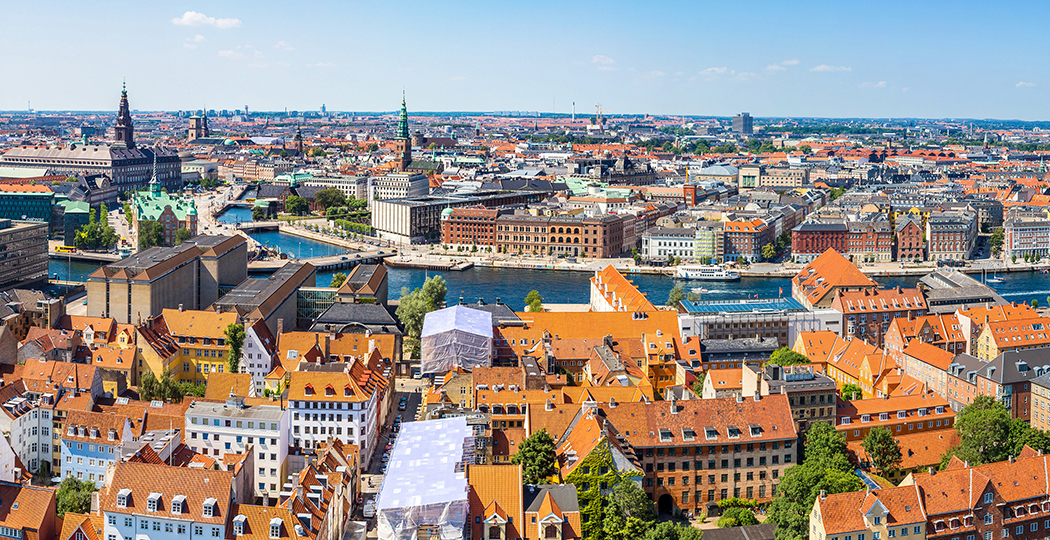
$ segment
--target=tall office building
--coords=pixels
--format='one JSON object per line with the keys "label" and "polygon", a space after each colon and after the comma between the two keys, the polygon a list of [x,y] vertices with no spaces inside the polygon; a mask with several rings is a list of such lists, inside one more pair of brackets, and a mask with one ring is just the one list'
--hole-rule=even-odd
{"label": "tall office building", "polygon": [[753,120],[749,113],[743,112],[733,117],[733,131],[740,134],[749,135],[753,135]]}

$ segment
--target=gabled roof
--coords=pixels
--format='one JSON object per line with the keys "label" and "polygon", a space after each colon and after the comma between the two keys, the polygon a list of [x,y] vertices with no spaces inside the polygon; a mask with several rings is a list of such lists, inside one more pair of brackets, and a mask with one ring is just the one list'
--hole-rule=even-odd
{"label": "gabled roof", "polygon": [[837,287],[846,288],[858,288],[877,287],[876,283],[866,276],[852,263],[833,249],[829,249],[805,266],[792,280],[794,287],[802,290],[806,298],[811,304],[815,304]]}

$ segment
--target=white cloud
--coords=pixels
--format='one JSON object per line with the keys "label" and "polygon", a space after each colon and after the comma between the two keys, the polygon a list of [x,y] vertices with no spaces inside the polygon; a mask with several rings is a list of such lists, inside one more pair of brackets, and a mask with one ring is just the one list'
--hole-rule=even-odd
{"label": "white cloud", "polygon": [[783,71],[787,69],[787,66],[793,66],[799,64],[799,59],[791,59],[770,65],[764,68],[769,71]]}
{"label": "white cloud", "polygon": [[287,41],[282,40],[275,44],[273,49],[282,49],[288,51],[293,51],[296,49],[290,45]]}
{"label": "white cloud", "polygon": [[236,60],[240,59],[244,57],[243,53],[233,50],[223,50],[218,52],[219,56],[232,60]]}
{"label": "white cloud", "polygon": [[278,62],[276,63],[277,67],[283,67],[281,68],[291,67],[291,64],[284,62]]}
{"label": "white cloud", "polygon": [[605,65],[601,65],[596,67],[598,68],[596,69],[603,71],[613,71],[617,70],[617,68],[610,66]]}
{"label": "white cloud", "polygon": [[255,52],[254,50],[254,56],[257,58],[263,58],[264,56],[264,54],[260,51],[256,50]]}
{"label": "white cloud", "polygon": [[848,72],[853,70],[850,67],[842,66],[833,66],[825,64],[822,64],[809,69],[813,72]]}
{"label": "white cloud", "polygon": [[172,19],[172,23],[176,25],[189,26],[213,26],[221,29],[236,28],[241,26],[241,20],[234,18],[222,18],[218,19],[193,11],[187,11],[180,17]]}
{"label": "white cloud", "polygon": [[644,72],[643,77],[648,78],[657,78],[662,77],[666,74],[664,72],[657,70],[651,70],[653,71]]}
{"label": "white cloud", "polygon": [[186,38],[185,43],[182,45],[186,48],[191,49],[196,49],[200,43],[206,41],[205,37],[199,34],[198,34],[190,38]]}
{"label": "white cloud", "polygon": [[880,81],[876,83],[869,82],[865,82],[859,85],[859,87],[864,88],[885,88],[887,85],[886,81]]}
{"label": "white cloud", "polygon": [[675,74],[676,77],[679,77],[685,74],[681,71],[677,71]]}
{"label": "white cloud", "polygon": [[603,64],[612,64],[616,62],[612,59],[602,55],[595,55],[592,59],[592,63]]}
{"label": "white cloud", "polygon": [[1022,82],[1018,82],[1015,86],[1015,88],[1028,87],[1034,87],[1037,85],[1035,84],[1036,83],[1020,81]]}
{"label": "white cloud", "polygon": [[270,65],[264,62],[255,62],[248,65],[248,66],[252,68],[268,68],[269,66]]}
{"label": "white cloud", "polygon": [[462,76],[452,76],[445,79],[448,81],[462,81],[466,79],[466,77]]}
{"label": "white cloud", "polygon": [[713,67],[700,71],[700,75],[707,76],[723,75],[729,72],[728,68],[724,67]]}
{"label": "white cloud", "polygon": [[759,77],[758,73],[748,72],[742,72],[735,75],[734,79],[742,81],[746,81],[758,79]]}
{"label": "white cloud", "polygon": [[336,64],[332,63],[318,62],[319,63],[308,64],[307,67],[312,67],[327,68],[336,67]]}

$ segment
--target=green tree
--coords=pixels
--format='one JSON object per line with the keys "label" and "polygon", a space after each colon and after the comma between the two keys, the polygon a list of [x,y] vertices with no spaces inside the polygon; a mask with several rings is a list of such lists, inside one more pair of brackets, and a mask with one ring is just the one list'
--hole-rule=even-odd
{"label": "green tree", "polygon": [[348,276],[344,273],[340,272],[333,275],[330,285],[331,288],[339,288],[344,283]]}
{"label": "green tree", "polygon": [[840,391],[840,398],[844,401],[851,401],[854,399],[863,399],[863,390],[857,385],[851,383],[843,385]]}
{"label": "green tree", "polygon": [[610,496],[610,501],[624,518],[636,518],[645,521],[650,521],[656,518],[652,500],[636,482],[627,480],[616,483]]}
{"label": "green tree", "polygon": [[804,154],[808,154],[812,153],[812,147],[808,145],[803,145],[799,147],[799,150]]}
{"label": "green tree", "polygon": [[731,507],[723,512],[717,522],[717,527],[722,528],[730,528],[740,526],[745,526],[758,524],[758,520],[750,508],[740,507]]}
{"label": "green tree", "polygon": [[426,279],[422,288],[423,295],[430,303],[433,309],[437,309],[441,307],[445,304],[447,293],[447,286],[446,282],[442,276],[438,275]]}
{"label": "green tree", "polygon": [[679,284],[675,284],[670,291],[666,305],[670,307],[677,308],[683,300],[686,300],[686,296],[684,292],[683,287]]}
{"label": "green tree", "polygon": [[164,244],[163,227],[159,222],[152,221],[139,222],[138,240],[139,248],[144,249],[155,246],[160,246]]}
{"label": "green tree", "polygon": [[328,153],[320,147],[315,147],[310,149],[309,156],[312,157],[325,157]]}
{"label": "green tree", "polygon": [[942,458],[942,467],[954,456],[975,466],[1004,460],[1016,450],[1011,437],[1023,438],[1024,431],[1013,427],[1010,413],[1002,402],[990,396],[979,396],[956,415],[955,429],[960,438],[960,445],[945,454]]}
{"label": "green tree", "polygon": [[264,208],[256,206],[252,210],[252,217],[253,221],[262,221],[266,220],[267,216],[267,212]]}
{"label": "green tree", "polygon": [[802,540],[808,537],[809,515],[816,498],[822,490],[829,494],[857,491],[863,489],[864,485],[854,473],[846,451],[845,436],[828,423],[813,423],[806,433],[805,460],[800,464],[786,469],[774,498],[768,509],[769,520],[776,523],[776,540]]}
{"label": "green tree", "polygon": [[641,540],[700,540],[702,536],[702,531],[693,527],[680,525],[672,521],[660,521],[646,531]]}
{"label": "green tree", "polygon": [[293,195],[286,198],[284,205],[287,212],[296,215],[305,215],[309,210],[309,203],[302,197]]}
{"label": "green tree", "polygon": [[772,259],[776,256],[777,250],[773,244],[768,243],[763,246],[761,250],[763,258],[767,260]]}
{"label": "green tree", "polygon": [[191,233],[187,229],[183,228],[179,228],[176,232],[175,237],[175,243],[176,245],[186,241],[191,238]]}
{"label": "green tree", "polygon": [[404,287],[395,314],[404,327],[406,333],[410,338],[419,339],[421,333],[423,321],[427,312],[431,310],[429,304],[419,288],[410,292],[407,287]]}
{"label": "green tree", "polygon": [[1001,248],[1003,244],[1005,236],[1004,229],[1001,227],[994,229],[994,230],[989,240],[989,245],[993,248]]}
{"label": "green tree", "polygon": [[870,430],[861,443],[862,447],[868,455],[872,465],[879,474],[884,477],[888,476],[890,472],[898,470],[903,458],[900,447],[890,430],[881,425]]}
{"label": "green tree", "polygon": [[97,490],[94,481],[81,481],[72,476],[66,476],[60,484],[56,494],[56,516],[62,518],[66,512],[85,514],[90,512],[92,493]]}
{"label": "green tree", "polygon": [[344,193],[335,187],[329,187],[318,191],[315,195],[315,200],[319,206],[325,209],[332,207],[337,207],[346,206],[347,201]]}
{"label": "green tree", "polygon": [[522,475],[523,483],[532,485],[549,483],[549,477],[556,474],[558,470],[553,437],[544,428],[540,431],[533,433],[519,444],[517,453],[512,456],[511,463],[522,466]]}
{"label": "green tree", "polygon": [[1039,307],[1039,303],[1037,299],[1032,299],[1030,302],[1032,308],[1037,308]]}
{"label": "green tree", "polygon": [[240,373],[239,367],[243,346],[246,336],[244,325],[242,324],[230,323],[224,331],[230,349],[227,364],[229,373]]}
{"label": "green tree", "polygon": [[699,397],[702,396],[704,383],[706,378],[706,371],[700,371],[697,375],[695,380],[692,386],[692,390],[695,395]]}
{"label": "green tree", "polygon": [[[141,400],[146,401],[158,400],[163,401],[180,402],[185,394],[183,389],[180,384],[173,380],[169,371],[165,371],[159,379],[151,371],[143,374],[138,387],[139,396]],[[200,397],[203,397],[203,386],[201,386],[201,392]]]}
{"label": "green tree", "polygon": [[378,150],[380,146],[376,143],[371,143],[366,146],[366,151],[369,152],[374,152]]}
{"label": "green tree", "polygon": [[766,364],[771,364],[784,366],[793,365],[810,364],[811,360],[806,356],[795,351],[786,346],[785,346],[771,353],[770,359]]}
{"label": "green tree", "polygon": [[527,307],[527,311],[532,312],[543,312],[543,298],[537,290],[531,290],[524,299]]}

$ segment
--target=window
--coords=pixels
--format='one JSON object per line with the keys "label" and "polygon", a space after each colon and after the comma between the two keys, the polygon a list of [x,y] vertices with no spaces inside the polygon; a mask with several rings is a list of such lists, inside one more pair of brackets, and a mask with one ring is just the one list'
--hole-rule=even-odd
{"label": "window", "polygon": [[992,524],[993,516],[990,514],[986,514],[984,517],[984,525],[988,525]]}
{"label": "window", "polygon": [[544,530],[544,537],[548,539],[558,538],[558,530],[556,524],[548,524]]}
{"label": "window", "polygon": [[984,494],[984,504],[990,504],[992,503],[993,495],[991,492]]}
{"label": "window", "polygon": [[499,540],[501,537],[500,528],[496,526],[491,526],[489,529],[489,533],[488,538],[491,540]]}

